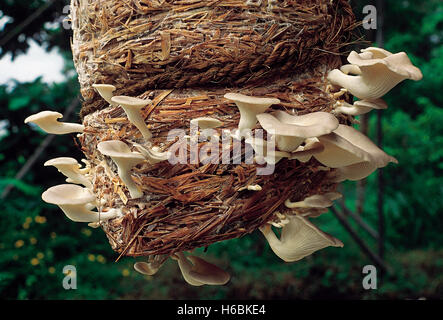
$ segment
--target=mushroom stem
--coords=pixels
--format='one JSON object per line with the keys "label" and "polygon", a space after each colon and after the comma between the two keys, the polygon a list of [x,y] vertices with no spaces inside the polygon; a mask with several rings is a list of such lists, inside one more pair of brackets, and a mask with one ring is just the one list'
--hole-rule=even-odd
{"label": "mushroom stem", "polygon": [[124,110],[127,116],[129,121],[140,131],[144,139],[148,141],[152,138],[152,134],[148,128],[144,120],[141,115],[141,109],[145,106],[152,102],[148,99],[146,100],[132,97],[122,96],[115,96],[111,98],[111,101],[120,105]]}

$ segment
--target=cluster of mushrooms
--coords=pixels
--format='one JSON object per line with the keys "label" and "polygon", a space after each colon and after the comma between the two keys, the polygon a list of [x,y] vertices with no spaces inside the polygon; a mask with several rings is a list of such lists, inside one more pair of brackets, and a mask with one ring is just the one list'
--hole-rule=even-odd
{"label": "cluster of mushrooms", "polygon": [[[330,172],[329,177],[334,184],[348,179],[355,181],[365,178],[377,169],[397,160],[378,148],[371,140],[351,126],[340,124],[335,115],[340,113],[353,116],[363,114],[375,109],[383,109],[388,106],[380,98],[404,79],[420,80],[423,74],[414,66],[404,52],[393,54],[383,49],[370,47],[358,53],[354,51],[348,56],[348,64],[329,72],[327,78],[337,97],[347,92],[359,99],[351,105],[339,99],[332,113],[316,112],[299,116],[281,111],[265,113],[269,107],[281,102],[275,98],[259,98],[236,93],[227,93],[224,97],[238,107],[240,114],[238,128],[231,136],[251,145],[256,154],[255,159],[274,164],[284,158],[295,159],[305,163],[313,157],[323,165],[317,169]],[[333,201],[341,197],[339,193],[332,192],[324,194],[313,195],[295,203],[287,199],[284,204],[290,214],[275,212],[273,219],[260,228],[274,253],[286,262],[297,261],[323,248],[330,246],[341,247],[344,243],[320,230],[308,220],[327,212]],[[142,108],[149,104],[150,100],[124,96],[113,96],[114,85],[97,84],[93,86],[111,106],[120,106],[125,112],[129,121],[140,131],[145,141],[144,145],[134,144],[135,151],[122,141],[116,140],[101,141],[96,148],[104,155],[111,158],[118,168],[118,176],[128,189],[129,195],[133,199],[142,197],[143,193],[131,177],[132,168],[143,161],[154,163],[169,160],[171,151],[162,152],[151,143],[152,134],[141,115]],[[79,222],[87,222],[92,227],[97,227],[104,221],[123,216],[123,208],[113,208],[106,211],[92,211],[101,205],[94,194],[89,161],[83,160],[84,168],[74,158],[62,157],[48,160],[44,166],[54,166],[67,177],[68,183],[51,187],[42,194],[42,200],[58,205],[69,219]],[[229,273],[198,257],[179,252],[172,255],[172,259],[176,260],[186,282],[194,286],[226,284],[230,278]],[[26,118],[25,123],[32,122],[50,134],[83,133],[85,128],[80,124],[57,122],[62,116],[59,112],[44,111]],[[154,275],[167,258],[153,255],[147,262],[136,262],[134,269],[145,275]],[[208,118],[191,119],[191,123],[202,129],[219,127],[221,123],[218,119]],[[258,123],[267,133],[268,141],[252,136],[251,132]],[[271,226],[283,229],[279,239],[273,231]],[[248,186],[249,190],[261,190],[260,185]],[[273,149],[268,146],[270,136],[273,140]]]}

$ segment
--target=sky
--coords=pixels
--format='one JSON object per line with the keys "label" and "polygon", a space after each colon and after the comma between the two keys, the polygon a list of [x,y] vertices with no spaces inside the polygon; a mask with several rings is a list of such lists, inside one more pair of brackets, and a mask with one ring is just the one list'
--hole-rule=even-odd
{"label": "sky", "polygon": [[30,47],[26,54],[18,55],[14,61],[11,61],[11,55],[8,54],[0,60],[0,84],[6,84],[10,79],[15,79],[22,82],[35,80],[38,76],[42,76],[44,82],[58,82],[63,80],[65,76],[61,73],[64,65],[63,58],[54,50],[47,52],[32,40],[30,40]]}

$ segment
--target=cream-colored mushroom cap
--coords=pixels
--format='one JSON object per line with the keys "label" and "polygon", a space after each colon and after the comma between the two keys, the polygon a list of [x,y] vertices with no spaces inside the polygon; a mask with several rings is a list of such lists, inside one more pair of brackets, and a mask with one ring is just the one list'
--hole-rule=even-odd
{"label": "cream-colored mushroom cap", "polygon": [[112,101],[111,100],[112,96],[113,98],[113,91],[117,90],[116,89],[116,87],[112,85],[106,84],[93,84],[92,87],[95,88],[102,98],[106,100],[110,105],[114,106],[118,105]]}
{"label": "cream-colored mushroom cap", "polygon": [[417,81],[422,79],[423,76],[420,70],[412,64],[406,53],[402,52],[393,54],[383,49],[373,48],[368,48],[359,54],[353,50],[349,55],[348,60],[352,65],[356,65],[362,73],[354,76],[345,74],[345,73],[337,69],[332,70],[328,75],[328,79],[332,84],[340,86],[347,89],[353,95],[361,99],[371,100],[379,98],[384,95],[399,83],[405,79],[409,79]]}
{"label": "cream-colored mushroom cap", "polygon": [[295,202],[290,202],[289,198],[285,202],[285,206],[289,208],[324,208],[329,207],[333,205],[332,201],[337,199],[343,196],[339,193],[334,192],[330,192],[330,193],[323,194],[319,195],[320,194],[310,196],[301,201]]}
{"label": "cream-colored mushroom cap", "polygon": [[365,161],[370,162],[378,168],[386,166],[390,162],[398,163],[396,159],[388,155],[382,150],[377,147],[371,140],[359,131],[352,127],[340,124],[338,128],[331,133],[318,138],[325,148],[323,152],[314,155],[315,158],[324,165],[333,168],[345,167],[346,166]]}
{"label": "cream-colored mushroom cap", "polygon": [[170,257],[178,261],[179,267],[186,282],[194,286],[200,286],[205,284],[210,285],[223,285],[227,283],[230,279],[230,275],[226,272],[218,267],[198,257],[194,256],[185,256],[181,251],[174,256]]}
{"label": "cream-colored mushroom cap", "polygon": [[329,246],[339,247],[343,247],[343,242],[320,230],[307,219],[298,215],[296,216],[288,216],[289,221],[290,222],[283,226],[280,239],[278,239],[276,235],[272,230],[269,224],[259,228],[267,240],[271,248],[278,257],[287,262],[292,262],[297,261],[319,250]]}
{"label": "cream-colored mushroom cap", "polygon": [[119,210],[112,209],[107,212],[93,212],[88,208],[95,207],[96,197],[91,193],[89,189],[73,184],[62,184],[50,188],[42,194],[42,198],[45,202],[58,205],[69,219],[76,222],[93,222],[102,221],[114,218],[118,215]]}
{"label": "cream-colored mushroom cap", "polygon": [[60,122],[56,120],[63,117],[62,113],[51,111],[42,111],[38,113],[30,116],[25,119],[24,123],[32,122],[38,126],[43,130],[48,133],[53,134],[65,134],[77,132],[84,132],[84,126],[80,124]]}
{"label": "cream-colored mushroom cap", "polygon": [[256,115],[265,112],[271,105],[280,103],[280,100],[275,98],[262,98],[249,96],[238,93],[228,93],[223,96],[232,101],[236,104],[239,109],[240,113],[240,119],[238,127],[241,135],[245,130],[254,128],[257,122]]}
{"label": "cream-colored mushroom cap", "polygon": [[118,174],[127,187],[129,191],[132,198],[140,198],[143,194],[138,187],[131,177],[131,169],[136,165],[144,161],[145,159],[141,153],[135,152],[131,152],[130,148],[123,142],[118,140],[111,140],[107,141],[102,141],[97,145],[97,149],[104,155],[110,156],[116,164],[118,168]]}
{"label": "cream-colored mushroom cap", "polygon": [[59,157],[57,158],[51,159],[45,162],[43,166],[54,166],[63,174],[69,179],[65,181],[74,183],[81,184],[88,188],[92,188],[92,184],[90,180],[86,178],[86,176],[82,173],[80,169],[80,165],[75,158],[67,157]]}
{"label": "cream-colored mushroom cap", "polygon": [[356,181],[361,180],[365,178],[375,171],[378,168],[370,162],[361,162],[355,164],[343,167],[338,168],[332,172],[329,176],[333,182],[338,183],[347,180]]}
{"label": "cream-colored mushroom cap", "polygon": [[317,138],[307,138],[305,141],[305,145],[303,146],[299,146],[295,151],[290,154],[292,155],[288,158],[291,159],[296,159],[300,161],[301,162],[306,162],[310,160],[313,155],[324,151],[324,147],[323,144],[321,144]]}
{"label": "cream-colored mushroom cap", "polygon": [[148,141],[151,139],[152,135],[145,122],[141,114],[141,109],[152,102],[151,100],[147,99],[142,99],[134,97],[122,96],[115,96],[111,98],[112,103],[113,102],[120,105],[124,110],[127,116],[129,121],[136,126],[139,131],[141,132],[145,140]]}
{"label": "cream-colored mushroom cap", "polygon": [[365,50],[366,52],[370,51],[375,56],[371,59],[363,59],[356,51],[352,51],[348,57],[348,60],[351,64],[356,65],[361,69],[366,67],[370,67],[376,65],[383,65],[395,73],[408,79],[414,80],[416,81],[421,80],[423,76],[421,72],[418,68],[414,66],[405,52],[401,52],[393,54],[385,50],[382,55],[380,51],[369,48]]}
{"label": "cream-colored mushroom cap", "polygon": [[306,138],[317,137],[331,132],[338,127],[339,122],[332,114],[325,112],[315,112],[300,116],[293,116],[282,111],[278,111],[273,114],[268,114],[266,113],[257,115],[257,118],[261,126],[269,133],[275,135],[278,148],[283,151],[290,152],[295,151]]}
{"label": "cream-colored mushroom cap", "polygon": [[214,118],[208,117],[201,117],[190,120],[190,123],[197,126],[201,129],[203,130],[206,129],[210,129],[220,127],[223,123],[219,120]]}
{"label": "cream-colored mushroom cap", "polygon": [[136,262],[134,265],[134,269],[138,272],[142,274],[151,276],[155,274],[156,274],[159,269],[159,266],[155,266],[150,263],[146,262]]}

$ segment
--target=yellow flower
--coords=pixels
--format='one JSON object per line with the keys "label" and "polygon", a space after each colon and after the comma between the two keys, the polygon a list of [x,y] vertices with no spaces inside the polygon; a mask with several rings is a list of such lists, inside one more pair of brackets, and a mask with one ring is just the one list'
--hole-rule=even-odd
{"label": "yellow flower", "polygon": [[92,254],[88,254],[88,260],[91,261],[95,261],[95,256]]}
{"label": "yellow flower", "polygon": [[27,217],[25,220],[25,224],[30,224],[31,223],[33,219],[31,217]]}
{"label": "yellow flower", "polygon": [[30,262],[31,264],[31,265],[35,266],[39,264],[39,259],[35,258],[32,258]]}
{"label": "yellow flower", "polygon": [[22,225],[23,229],[29,229],[30,225],[30,224],[26,222]]}
{"label": "yellow flower", "polygon": [[48,271],[50,274],[54,274],[55,272],[55,268],[54,267],[50,267],[49,266]]}
{"label": "yellow flower", "polygon": [[32,245],[35,245],[37,243],[37,239],[33,237],[32,236],[29,240]]}
{"label": "yellow flower", "polygon": [[44,254],[42,252],[38,252],[36,256],[38,259],[43,259],[44,258]]}
{"label": "yellow flower", "polygon": [[55,232],[51,232],[50,235],[51,239],[55,239],[56,237],[56,233]]}
{"label": "yellow flower", "polygon": [[107,262],[106,261],[106,260],[102,255],[98,255],[96,258],[98,262],[103,263]]}
{"label": "yellow flower", "polygon": [[22,240],[17,240],[15,243],[15,247],[18,248],[22,247],[24,245],[24,241]]}
{"label": "yellow flower", "polygon": [[46,223],[47,219],[46,221],[46,217],[42,216],[36,216],[34,219],[36,223],[42,224]]}
{"label": "yellow flower", "polygon": [[128,269],[125,268],[122,272],[122,275],[125,277],[129,276],[130,273]]}
{"label": "yellow flower", "polygon": [[92,232],[90,229],[85,229],[84,227],[81,231],[84,235],[88,237],[91,236]]}

